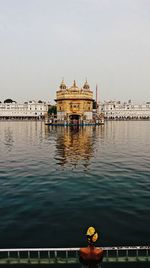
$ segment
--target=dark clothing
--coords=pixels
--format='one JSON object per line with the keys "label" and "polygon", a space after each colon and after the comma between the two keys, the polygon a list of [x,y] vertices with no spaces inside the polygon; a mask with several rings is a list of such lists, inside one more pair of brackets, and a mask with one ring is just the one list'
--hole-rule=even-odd
{"label": "dark clothing", "polygon": [[99,265],[101,261],[90,260],[86,261],[87,260],[82,259],[82,257],[80,257],[79,260],[82,265],[83,263],[83,266],[88,267],[95,268],[99,267]]}

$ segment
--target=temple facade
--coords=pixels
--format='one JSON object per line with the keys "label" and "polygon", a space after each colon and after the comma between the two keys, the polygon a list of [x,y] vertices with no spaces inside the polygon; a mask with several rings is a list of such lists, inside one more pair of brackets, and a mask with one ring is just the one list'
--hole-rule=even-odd
{"label": "temple facade", "polygon": [[85,82],[83,86],[84,87],[79,88],[77,85],[75,81],[74,81],[72,86],[68,88],[64,81],[63,79],[62,81],[59,88],[56,93],[56,98],[55,100],[57,104],[57,124],[66,125],[73,125],[80,124],[78,125],[94,124],[93,117],[93,91],[91,90],[87,80]]}

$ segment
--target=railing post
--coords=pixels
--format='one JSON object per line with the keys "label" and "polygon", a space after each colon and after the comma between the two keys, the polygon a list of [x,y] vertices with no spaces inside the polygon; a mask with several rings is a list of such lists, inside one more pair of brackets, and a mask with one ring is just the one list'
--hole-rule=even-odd
{"label": "railing post", "polygon": [[50,264],[50,251],[48,251],[48,258]]}
{"label": "railing post", "polygon": [[109,261],[109,254],[107,249],[106,251],[106,259],[108,263]]}
{"label": "railing post", "polygon": [[128,250],[126,250],[126,261],[128,261]]}
{"label": "railing post", "polygon": [[78,252],[79,251],[76,251],[76,261],[77,263],[79,259]]}
{"label": "railing post", "polygon": [[17,252],[18,258],[18,263],[20,263],[20,252],[19,251]]}
{"label": "railing post", "polygon": [[38,251],[38,263],[40,263],[40,251]]}
{"label": "railing post", "polygon": [[68,251],[66,251],[66,263],[68,263]]}
{"label": "railing post", "polygon": [[147,262],[149,258],[148,249],[146,249],[146,260]]}
{"label": "railing post", "polygon": [[118,263],[118,258],[119,254],[118,253],[118,248],[116,251],[116,260]]}
{"label": "railing post", "polygon": [[136,249],[136,260],[138,261],[139,260],[138,257],[138,249]]}
{"label": "railing post", "polygon": [[54,251],[55,263],[57,263],[57,251],[56,250]]}
{"label": "railing post", "polygon": [[28,263],[30,263],[30,251],[28,251]]}
{"label": "railing post", "polygon": [[7,263],[10,263],[10,252],[8,251],[7,259]]}

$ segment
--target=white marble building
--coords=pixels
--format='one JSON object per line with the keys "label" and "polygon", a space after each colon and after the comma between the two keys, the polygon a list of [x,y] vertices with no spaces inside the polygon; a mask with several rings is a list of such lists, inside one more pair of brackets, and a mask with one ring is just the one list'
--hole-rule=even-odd
{"label": "white marble building", "polygon": [[0,118],[9,118],[20,119],[18,118],[26,119],[24,118],[29,119],[33,118],[37,119],[44,118],[48,111],[48,104],[45,103],[47,102],[37,101],[39,102],[34,101],[30,101],[22,103],[18,103],[14,101],[12,102],[10,102],[0,103]]}
{"label": "white marble building", "polygon": [[131,100],[130,100],[126,103],[127,102],[113,101],[105,101],[104,103],[100,103],[99,108],[99,112],[105,113],[104,114],[105,118],[108,119],[150,119],[150,102],[147,102],[139,104],[131,102]]}

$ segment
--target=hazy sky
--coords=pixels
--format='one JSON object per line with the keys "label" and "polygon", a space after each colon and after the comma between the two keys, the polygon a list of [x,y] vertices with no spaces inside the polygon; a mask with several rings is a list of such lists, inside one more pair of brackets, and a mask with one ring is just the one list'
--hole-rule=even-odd
{"label": "hazy sky", "polygon": [[97,83],[100,93],[101,100],[126,100],[130,99],[139,101],[150,100],[150,0],[0,0],[0,100],[2,101],[8,97],[20,102],[31,99],[51,101],[55,98],[55,93],[63,76],[67,85],[70,86],[75,78],[79,87],[83,86],[86,76],[91,87],[94,91]]}

